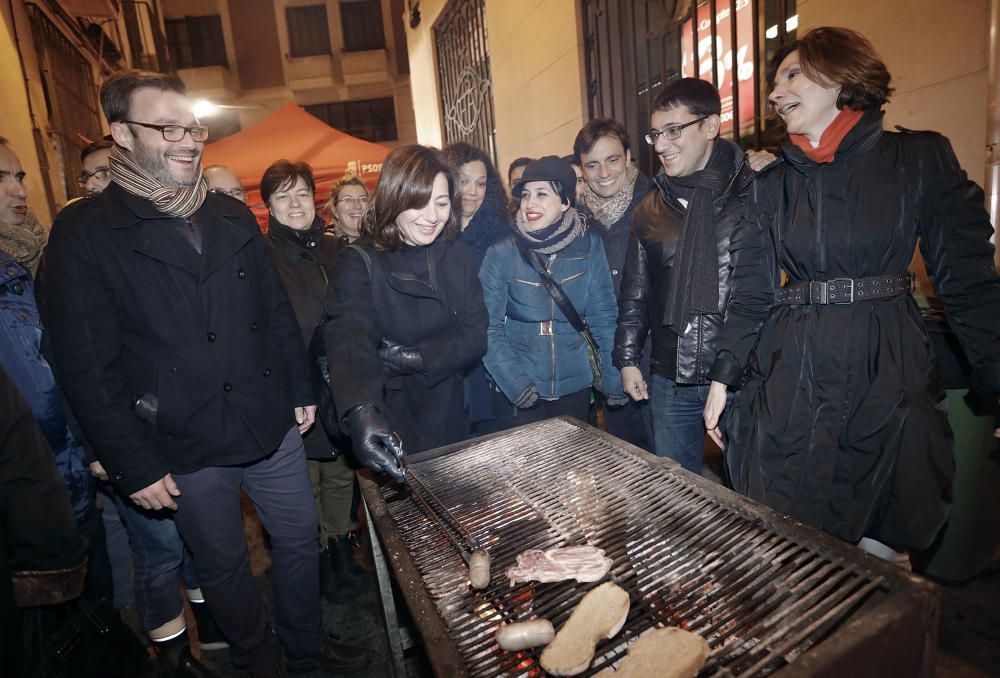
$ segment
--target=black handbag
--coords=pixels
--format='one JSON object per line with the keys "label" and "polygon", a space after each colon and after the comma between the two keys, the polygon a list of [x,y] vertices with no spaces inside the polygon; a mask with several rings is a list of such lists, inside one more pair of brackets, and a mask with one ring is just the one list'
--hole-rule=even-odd
{"label": "black handbag", "polygon": [[109,605],[92,603],[81,598],[62,605],[24,609],[22,626],[25,660],[23,675],[27,678],[66,678],[83,676],[128,677],[143,675],[149,671],[149,655],[131,629],[123,623],[118,612]]}
{"label": "black handbag", "polygon": [[538,274],[544,287],[570,324],[583,338],[593,376],[592,385],[596,390],[601,391],[603,380],[603,366],[601,361],[599,347],[586,321],[578,312],[559,284],[554,280],[545,268],[537,254],[529,249],[519,237],[515,235],[514,241],[520,253],[524,259]]}

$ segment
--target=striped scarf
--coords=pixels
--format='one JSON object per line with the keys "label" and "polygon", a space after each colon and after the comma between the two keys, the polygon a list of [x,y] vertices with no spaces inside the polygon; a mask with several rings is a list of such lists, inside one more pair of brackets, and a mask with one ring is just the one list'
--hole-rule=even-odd
{"label": "striped scarf", "polygon": [[593,215],[595,220],[601,224],[604,228],[609,229],[616,224],[628,208],[632,200],[636,183],[639,173],[635,167],[629,165],[626,169],[622,186],[616,194],[606,198],[596,193],[588,184],[584,197],[586,205]]}
{"label": "striped scarf", "polygon": [[203,178],[200,169],[198,178],[193,186],[178,188],[166,187],[137,164],[128,150],[116,144],[112,149],[109,162],[112,181],[130,193],[150,201],[160,211],[179,218],[186,219],[196,212],[202,205],[207,195],[207,185]]}

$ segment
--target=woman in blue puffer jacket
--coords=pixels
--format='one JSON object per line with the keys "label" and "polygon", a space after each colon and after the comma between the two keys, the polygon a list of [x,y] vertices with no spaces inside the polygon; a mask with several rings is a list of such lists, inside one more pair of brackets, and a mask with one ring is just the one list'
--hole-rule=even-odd
{"label": "woman in blue puffer jacket", "polygon": [[594,377],[585,342],[556,304],[519,247],[518,240],[531,252],[535,253],[589,327],[598,345],[603,375],[600,389],[612,406],[625,401],[619,372],[610,360],[618,311],[610,272],[601,238],[586,231],[586,222],[574,208],[576,176],[569,163],[549,155],[530,164],[513,191],[521,199],[512,234],[501,239],[487,250],[480,272],[489,318],[488,349],[483,361],[494,387],[494,410],[499,430],[565,414],[587,420]]}

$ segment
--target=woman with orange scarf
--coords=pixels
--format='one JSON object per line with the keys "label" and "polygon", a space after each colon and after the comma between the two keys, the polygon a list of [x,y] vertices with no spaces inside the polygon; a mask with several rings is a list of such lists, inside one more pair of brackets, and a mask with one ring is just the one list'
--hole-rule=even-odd
{"label": "woman with orange scarf", "polygon": [[[952,442],[935,358],[913,297],[908,267],[918,242],[929,273],[976,374],[975,389],[986,394],[1000,392],[1000,283],[993,266],[992,230],[981,190],[962,171],[947,139],[935,132],[884,132],[881,108],[891,92],[889,72],[866,38],[847,29],[817,28],[777,52],[769,70],[770,102],[789,131],[778,161],[760,174],[748,218],[733,235],[733,288],[705,412],[706,427],[719,444],[727,433],[726,464],[736,490],[885,558],[907,565],[907,550],[928,548],[948,515],[954,469]],[[742,387],[730,415],[720,422],[727,389]]]}

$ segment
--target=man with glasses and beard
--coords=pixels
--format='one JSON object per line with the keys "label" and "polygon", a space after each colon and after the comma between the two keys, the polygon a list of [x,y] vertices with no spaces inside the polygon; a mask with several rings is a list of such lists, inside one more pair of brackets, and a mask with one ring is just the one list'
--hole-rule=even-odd
{"label": "man with glasses and beard", "polygon": [[[706,431],[701,417],[709,387],[708,370],[712,365],[730,291],[730,240],[735,225],[740,221],[753,175],[740,148],[728,140],[719,138],[721,106],[719,93],[711,83],[695,78],[682,78],[667,85],[655,99],[651,116],[652,129],[644,136],[659,158],[663,171],[654,178],[655,187],[635,210],[625,260],[613,362],[622,370],[623,389],[634,401],[651,401],[654,454],[673,458],[690,471],[701,472]],[[639,369],[647,336],[651,336],[651,384]]]}
{"label": "man with glasses and beard", "polygon": [[[307,357],[288,298],[275,271],[269,249],[250,212],[235,200],[208,192],[199,164],[208,130],[197,122],[183,82],[175,76],[130,70],[110,76],[99,94],[115,143],[110,159],[112,182],[99,196],[70,205],[56,218],[46,255],[46,300],[57,371],[78,418],[116,490],[147,511],[172,511],[176,525],[193,556],[207,603],[230,646],[233,664],[254,675],[278,674],[283,644],[289,673],[361,670],[369,661],[369,650],[328,640],[322,631],[317,550],[318,526],[300,434],[313,425],[316,407]],[[239,499],[241,487],[253,501],[271,538],[277,638],[268,628],[264,606],[250,570]]]}

